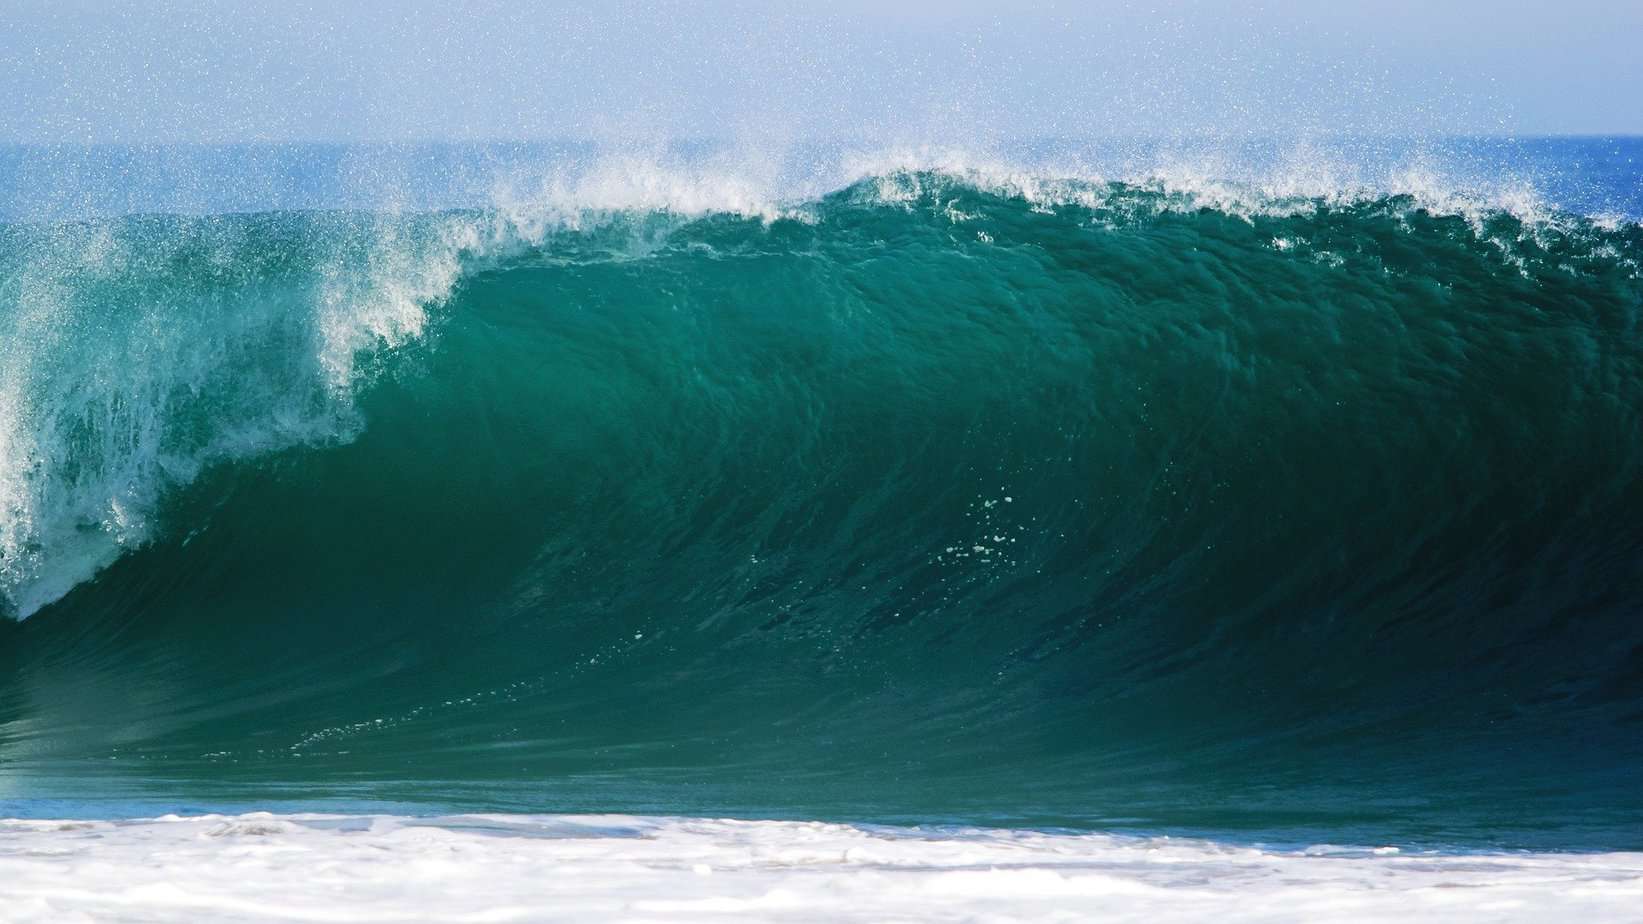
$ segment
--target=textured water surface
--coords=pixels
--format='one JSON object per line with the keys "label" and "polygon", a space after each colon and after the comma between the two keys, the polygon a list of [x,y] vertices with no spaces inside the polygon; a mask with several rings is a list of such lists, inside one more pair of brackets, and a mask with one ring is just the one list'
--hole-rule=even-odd
{"label": "textured water surface", "polygon": [[0,798],[12,816],[100,798],[177,810],[292,802],[429,804],[456,811],[574,811],[1033,826],[1361,844],[1612,849],[1643,847],[1643,273],[1633,141],[1551,145],[1523,163],[1565,167],[1563,186],[1445,185],[1415,167],[1349,183],[1324,168],[1227,178],[1174,168],[1118,174],[938,157],[884,157],[832,186],[786,196],[734,171],[609,161],[463,207],[24,211],[0,227],[0,602]]}

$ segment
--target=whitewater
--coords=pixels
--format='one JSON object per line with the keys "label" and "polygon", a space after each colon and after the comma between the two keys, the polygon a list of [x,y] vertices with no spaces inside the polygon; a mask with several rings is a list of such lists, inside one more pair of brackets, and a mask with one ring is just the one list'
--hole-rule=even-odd
{"label": "whitewater", "polygon": [[1297,850],[1225,845],[1203,840],[961,828],[917,828],[679,818],[503,815],[412,817],[256,813],[93,822],[0,821],[0,869],[7,921],[119,920],[310,921],[887,921],[1287,921],[1476,920],[1531,922],[1574,915],[1591,922],[1630,921],[1643,897],[1643,854],[1449,854],[1320,845]]}

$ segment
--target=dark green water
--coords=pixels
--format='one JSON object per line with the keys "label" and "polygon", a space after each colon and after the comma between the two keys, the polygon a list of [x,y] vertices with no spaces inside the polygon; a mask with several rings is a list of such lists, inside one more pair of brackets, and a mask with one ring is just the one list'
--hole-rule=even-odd
{"label": "dark green water", "polygon": [[776,219],[625,211],[529,234],[489,213],[288,213],[5,226],[0,238],[0,589],[20,622],[0,621],[0,799],[115,799],[196,805],[374,799],[479,808],[998,821],[1118,828],[1336,832],[1514,845],[1643,845],[1643,228],[1566,216],[1532,220],[1497,210],[1448,215],[1405,196],[1212,208],[1154,188],[1081,185],[1047,201],[922,173],[854,185]]}

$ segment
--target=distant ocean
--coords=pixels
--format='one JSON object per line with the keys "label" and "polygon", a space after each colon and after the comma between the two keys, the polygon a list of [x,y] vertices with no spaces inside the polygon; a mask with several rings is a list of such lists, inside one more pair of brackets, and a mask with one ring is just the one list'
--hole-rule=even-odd
{"label": "distant ocean", "polygon": [[[1635,919],[1643,904],[1643,139],[1043,143],[987,152],[815,145],[770,152],[707,143],[621,151],[586,145],[0,147],[0,613],[0,819],[0,919],[149,910],[254,920],[228,886],[254,869],[276,911],[325,908],[301,883],[379,884],[372,857],[395,856],[451,887],[493,885],[492,918],[611,918],[919,919],[975,912],[1194,918],[1249,897],[1227,920],[1356,916]],[[905,887],[926,896],[872,913],[850,890]],[[529,887],[544,870],[582,870],[586,881]],[[621,908],[578,888],[632,887]]]}

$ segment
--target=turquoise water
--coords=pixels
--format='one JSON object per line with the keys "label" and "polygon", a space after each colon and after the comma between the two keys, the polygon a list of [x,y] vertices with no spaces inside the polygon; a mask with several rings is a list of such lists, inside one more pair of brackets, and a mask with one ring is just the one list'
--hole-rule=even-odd
{"label": "turquoise water", "polygon": [[1580,173],[1561,202],[1408,185],[1373,189],[923,166],[876,170],[816,195],[768,196],[716,173],[638,175],[632,165],[525,200],[436,209],[166,210],[13,220],[0,228],[0,598],[0,717],[0,814],[37,814],[108,799],[144,809],[329,804],[964,822],[1572,847],[1643,846],[1643,228],[1634,222],[1637,174],[1594,141],[1608,172]]}

